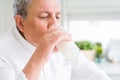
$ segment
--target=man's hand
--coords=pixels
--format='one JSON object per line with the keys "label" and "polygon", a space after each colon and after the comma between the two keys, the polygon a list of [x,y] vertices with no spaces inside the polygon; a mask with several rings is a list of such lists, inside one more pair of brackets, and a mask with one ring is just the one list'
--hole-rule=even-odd
{"label": "man's hand", "polygon": [[42,69],[45,63],[47,63],[47,62],[51,56],[54,51],[55,51],[56,45],[60,43],[62,41],[67,41],[71,40],[71,38],[70,34],[66,33],[63,29],[61,29],[58,27],[52,27],[48,29],[48,32],[47,30],[41,38],[40,37],[39,45],[38,45],[36,50],[33,54],[28,63],[24,69],[25,70],[23,70],[26,75],[26,77],[30,79],[37,80]]}

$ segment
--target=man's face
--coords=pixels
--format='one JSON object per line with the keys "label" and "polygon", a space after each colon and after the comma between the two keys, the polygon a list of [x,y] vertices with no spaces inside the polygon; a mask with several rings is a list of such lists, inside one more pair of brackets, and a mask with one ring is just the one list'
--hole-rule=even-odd
{"label": "man's face", "polygon": [[41,37],[50,27],[60,23],[60,9],[58,0],[32,0],[32,3],[28,9],[27,13],[27,17],[23,20],[23,29],[22,31],[26,40],[35,46],[37,46]]}

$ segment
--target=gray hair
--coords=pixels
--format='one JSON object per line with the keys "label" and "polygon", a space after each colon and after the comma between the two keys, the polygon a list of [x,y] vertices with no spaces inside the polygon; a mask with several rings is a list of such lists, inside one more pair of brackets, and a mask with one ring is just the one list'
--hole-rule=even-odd
{"label": "gray hair", "polygon": [[13,8],[14,10],[14,17],[16,15],[20,15],[25,18],[27,15],[27,9],[32,2],[32,0],[14,0]]}

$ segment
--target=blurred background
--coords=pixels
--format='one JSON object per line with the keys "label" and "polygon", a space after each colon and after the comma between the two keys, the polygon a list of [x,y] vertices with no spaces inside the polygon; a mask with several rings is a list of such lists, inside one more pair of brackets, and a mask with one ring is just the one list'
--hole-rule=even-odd
{"label": "blurred background", "polygon": [[[87,56],[89,60],[93,61],[97,64],[99,68],[106,72],[112,79],[113,80],[120,80],[120,0],[61,0],[61,4],[62,18],[61,23],[62,21],[63,28],[72,34],[73,39],[78,47],[81,49],[81,53],[82,52]],[[1,35],[9,30],[10,28],[15,26],[13,12],[12,6],[14,0],[0,0],[0,35]]]}

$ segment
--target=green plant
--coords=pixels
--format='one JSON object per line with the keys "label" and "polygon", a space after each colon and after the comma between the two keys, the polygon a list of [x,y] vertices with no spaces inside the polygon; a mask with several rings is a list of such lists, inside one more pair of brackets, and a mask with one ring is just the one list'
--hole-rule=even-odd
{"label": "green plant", "polygon": [[76,41],[75,43],[78,47],[79,49],[84,50],[95,50],[96,54],[96,56],[95,54],[96,58],[98,58],[102,56],[103,49],[102,48],[102,44],[99,42],[93,43],[89,41]]}
{"label": "green plant", "polygon": [[102,48],[102,44],[100,42],[96,42],[98,43],[95,43],[95,45],[96,57],[99,58],[102,56],[103,49]]}
{"label": "green plant", "polygon": [[93,50],[94,48],[94,44],[92,42],[88,41],[78,41],[74,43],[80,48],[78,49],[85,50]]}

